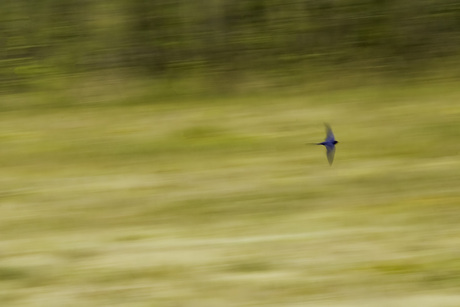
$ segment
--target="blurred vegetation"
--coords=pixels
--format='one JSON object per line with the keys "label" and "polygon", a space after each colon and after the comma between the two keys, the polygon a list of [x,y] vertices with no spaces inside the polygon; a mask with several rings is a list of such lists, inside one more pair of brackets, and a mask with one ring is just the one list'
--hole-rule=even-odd
{"label": "blurred vegetation", "polygon": [[224,88],[249,76],[257,78],[274,78],[276,84],[283,84],[283,78],[295,76],[306,77],[330,71],[344,75],[359,71],[372,74],[397,74],[417,71],[442,64],[448,66],[457,62],[460,46],[460,4],[454,0],[428,1],[374,1],[352,0],[341,1],[325,0],[318,1],[268,0],[235,1],[229,0],[199,1],[176,0],[136,1],[119,0],[107,1],[48,0],[36,2],[19,0],[0,2],[0,91],[24,90],[32,86],[41,86],[44,80],[110,70],[158,79],[178,79],[197,76],[204,77],[204,82],[217,81]]}
{"label": "blurred vegetation", "polygon": [[[460,306],[460,264],[459,260],[460,232],[460,180],[459,139],[460,93],[457,85],[426,84],[422,87],[360,88],[298,96],[262,95],[231,97],[195,98],[173,103],[152,103],[134,100],[135,104],[57,108],[24,108],[0,112],[1,163],[0,226],[2,237],[0,244],[0,304],[11,307],[60,306],[182,306],[186,307],[293,306],[403,306],[436,307]],[[304,145],[324,138],[323,119],[330,119],[339,142],[334,166],[329,168],[323,147]]]}
{"label": "blurred vegetation", "polygon": [[[0,306],[135,306],[233,307],[238,306],[418,306],[423,307],[460,306],[460,223],[460,165],[459,154],[460,120],[458,77],[460,4],[452,1],[336,1],[126,0],[45,0],[41,1],[9,0],[0,1],[0,157],[2,173],[0,195]],[[333,168],[328,165],[323,148],[304,145],[324,139],[323,121],[331,122],[339,142]]]}

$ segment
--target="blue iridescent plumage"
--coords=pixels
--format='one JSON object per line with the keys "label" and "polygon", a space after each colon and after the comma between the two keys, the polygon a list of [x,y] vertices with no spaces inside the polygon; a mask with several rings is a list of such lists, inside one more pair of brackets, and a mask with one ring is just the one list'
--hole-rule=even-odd
{"label": "blue iridescent plumage", "polygon": [[327,153],[327,157],[330,165],[332,165],[335,153],[336,144],[339,142],[335,140],[335,138],[331,128],[328,124],[325,124],[326,127],[326,131],[327,135],[325,141],[320,143],[317,143],[317,145],[322,145],[326,147]]}

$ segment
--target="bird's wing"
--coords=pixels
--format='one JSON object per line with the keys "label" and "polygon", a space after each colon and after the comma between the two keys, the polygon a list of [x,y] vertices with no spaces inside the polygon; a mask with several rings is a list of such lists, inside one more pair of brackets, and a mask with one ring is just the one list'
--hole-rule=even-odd
{"label": "bird's wing", "polygon": [[334,142],[335,140],[335,138],[331,128],[328,124],[325,123],[327,136],[326,137],[325,141],[328,142]]}
{"label": "bird's wing", "polygon": [[335,151],[335,145],[331,144],[330,144],[325,145],[325,146],[327,150],[327,158],[330,165],[332,165],[334,159]]}

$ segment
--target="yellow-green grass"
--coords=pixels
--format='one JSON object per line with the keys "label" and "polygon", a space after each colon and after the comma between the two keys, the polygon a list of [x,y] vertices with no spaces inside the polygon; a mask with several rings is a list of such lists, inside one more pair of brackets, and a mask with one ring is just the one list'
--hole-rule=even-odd
{"label": "yellow-green grass", "polygon": [[[148,101],[149,95],[134,98],[133,105],[118,103],[116,96],[108,103],[97,105],[83,103],[64,108],[10,106],[0,113],[0,158],[2,162],[0,217],[0,305],[5,306],[401,306],[460,306],[460,166],[458,142],[460,138],[460,91],[453,85],[423,84],[416,86],[390,86],[284,95],[261,95],[200,99],[185,96],[181,99]],[[334,165],[329,167],[323,147],[304,144],[321,141],[324,137],[323,120],[331,124],[339,141]]]}

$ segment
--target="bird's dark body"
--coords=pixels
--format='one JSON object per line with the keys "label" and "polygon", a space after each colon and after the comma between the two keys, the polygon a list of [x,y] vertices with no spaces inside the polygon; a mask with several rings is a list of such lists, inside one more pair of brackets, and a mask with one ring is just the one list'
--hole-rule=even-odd
{"label": "bird's dark body", "polygon": [[[322,142],[320,143],[315,144],[318,145],[326,145],[324,146],[331,144],[327,142]],[[334,145],[338,143],[338,142],[339,141],[335,141],[331,143]]]}

